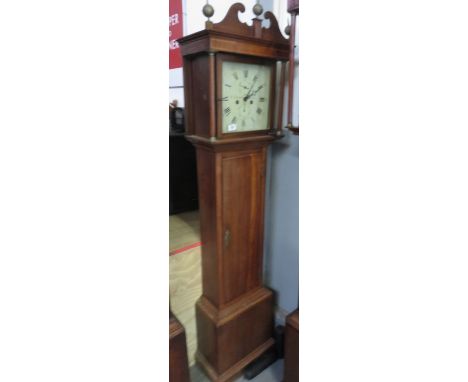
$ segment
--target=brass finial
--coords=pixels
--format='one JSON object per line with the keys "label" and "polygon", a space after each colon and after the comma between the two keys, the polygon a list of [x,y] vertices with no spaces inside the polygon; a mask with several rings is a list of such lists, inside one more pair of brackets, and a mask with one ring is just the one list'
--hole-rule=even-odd
{"label": "brass finial", "polygon": [[214,13],[214,9],[212,5],[211,5],[207,2],[203,7],[202,11],[204,15],[204,16],[208,18],[208,20],[212,17]]}
{"label": "brass finial", "polygon": [[256,16],[260,16],[263,12],[263,8],[261,4],[260,4],[258,0],[257,2],[253,7],[253,12]]}

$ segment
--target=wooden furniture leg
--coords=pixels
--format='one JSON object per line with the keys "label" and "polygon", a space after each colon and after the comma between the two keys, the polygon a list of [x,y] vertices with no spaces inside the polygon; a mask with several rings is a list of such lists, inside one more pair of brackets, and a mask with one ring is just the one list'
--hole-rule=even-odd
{"label": "wooden furniture leg", "polygon": [[285,344],[284,367],[284,382],[299,382],[299,308],[287,316],[286,322],[285,335]]}
{"label": "wooden furniture leg", "polygon": [[169,323],[169,382],[190,382],[187,352],[185,331],[183,327],[173,314],[170,312]]}

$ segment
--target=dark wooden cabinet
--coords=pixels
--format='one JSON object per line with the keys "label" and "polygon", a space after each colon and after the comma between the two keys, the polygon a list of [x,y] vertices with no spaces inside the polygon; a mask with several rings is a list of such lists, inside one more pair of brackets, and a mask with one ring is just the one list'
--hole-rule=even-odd
{"label": "dark wooden cabinet", "polygon": [[169,136],[169,214],[175,214],[198,209],[198,192],[197,183],[196,160],[195,150],[192,144],[186,140],[184,133],[175,133],[171,132]]}
{"label": "dark wooden cabinet", "polygon": [[299,309],[298,309],[288,315],[286,320],[285,337],[284,372],[284,382],[299,382]]}
{"label": "dark wooden cabinet", "polygon": [[186,341],[185,331],[183,327],[173,314],[170,311],[169,320],[169,382],[190,382],[190,378],[189,374]]}

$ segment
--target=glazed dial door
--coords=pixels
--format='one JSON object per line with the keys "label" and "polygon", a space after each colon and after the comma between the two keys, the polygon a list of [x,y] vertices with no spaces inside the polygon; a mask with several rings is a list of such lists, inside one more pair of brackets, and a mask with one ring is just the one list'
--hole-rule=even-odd
{"label": "glazed dial door", "polygon": [[244,63],[238,62],[224,61],[222,64],[222,92],[221,96],[222,106],[222,133],[233,133],[266,130],[269,128],[269,118],[271,66]]}

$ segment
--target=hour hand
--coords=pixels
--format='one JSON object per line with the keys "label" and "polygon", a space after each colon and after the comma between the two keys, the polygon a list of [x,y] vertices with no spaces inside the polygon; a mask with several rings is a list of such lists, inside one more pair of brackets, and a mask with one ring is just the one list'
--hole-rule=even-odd
{"label": "hour hand", "polygon": [[246,96],[244,97],[243,98],[244,101],[247,101],[254,93],[251,92],[252,88],[250,88]]}

